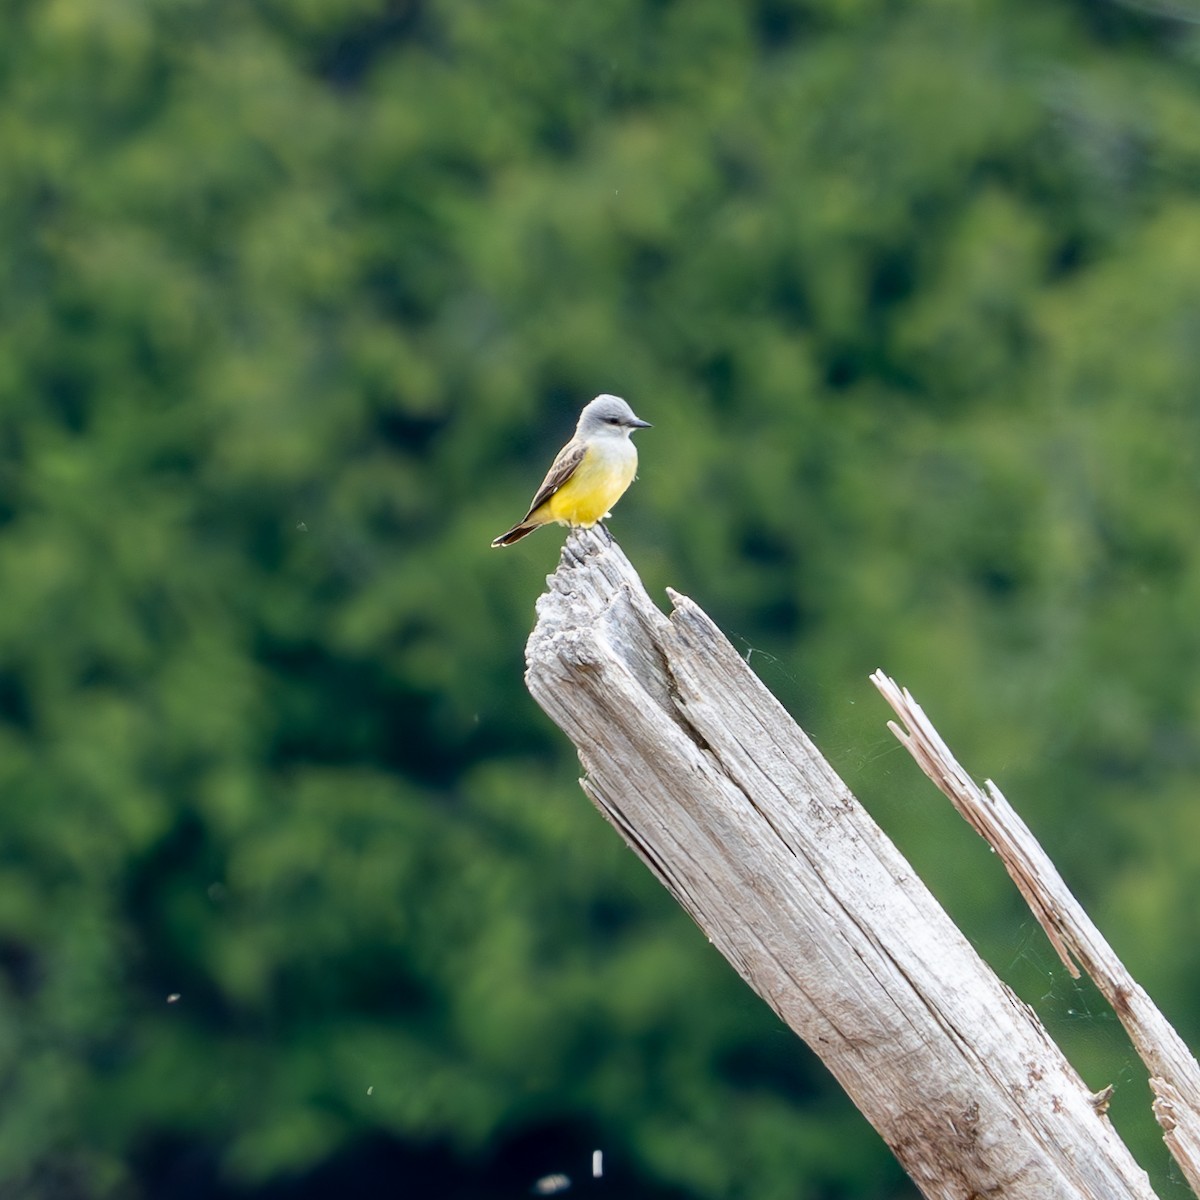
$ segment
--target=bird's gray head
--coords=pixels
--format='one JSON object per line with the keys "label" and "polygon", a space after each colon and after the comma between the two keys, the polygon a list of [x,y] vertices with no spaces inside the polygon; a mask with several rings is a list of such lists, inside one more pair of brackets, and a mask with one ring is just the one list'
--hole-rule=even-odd
{"label": "bird's gray head", "polygon": [[575,435],[581,438],[609,435],[627,436],[633,429],[650,427],[650,423],[639,419],[625,400],[612,394],[601,394],[584,407],[581,413]]}

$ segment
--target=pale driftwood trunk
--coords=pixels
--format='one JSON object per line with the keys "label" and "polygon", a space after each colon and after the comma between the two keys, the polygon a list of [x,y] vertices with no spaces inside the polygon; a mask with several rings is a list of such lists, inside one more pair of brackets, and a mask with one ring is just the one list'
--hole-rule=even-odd
{"label": "pale driftwood trunk", "polygon": [[573,531],[538,608],[539,620],[527,647],[529,689],[578,747],[588,795],[745,979],[826,1063],[926,1196],[952,1200],[989,1196],[1009,1200],[1152,1197],[1150,1185],[1077,1075],[1028,1009],[983,963],[896,850],[712,622],[687,598],[675,595],[669,619],[653,606],[627,560],[604,531]]}

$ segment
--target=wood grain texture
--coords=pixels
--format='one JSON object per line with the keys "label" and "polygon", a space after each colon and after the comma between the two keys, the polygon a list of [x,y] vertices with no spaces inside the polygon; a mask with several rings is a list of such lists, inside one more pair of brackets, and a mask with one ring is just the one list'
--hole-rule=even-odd
{"label": "wood grain texture", "polygon": [[953,803],[956,809],[993,848],[1070,972],[1078,977],[1077,962],[1083,967],[1122,1023],[1148,1071],[1154,1096],[1153,1113],[1164,1131],[1164,1141],[1195,1194],[1200,1195],[1200,1066],[1182,1039],[1130,973],[1077,900],[1031,831],[990,779],[980,788],[960,765],[914,698],[880,671],[871,678],[904,724],[888,723],[922,769]]}
{"label": "wood grain texture", "polygon": [[1150,1185],[1077,1075],[1025,1005],[993,975],[824,759],[706,615],[687,598],[670,593],[675,609],[668,618],[653,605],[625,556],[604,530],[575,530],[567,538],[559,568],[550,578],[527,649],[527,684],[535,699],[576,744],[584,770],[583,789],[740,974],[817,1053],[886,1141],[926,1197],[1004,1197],[1019,1200],[1152,1197]]}

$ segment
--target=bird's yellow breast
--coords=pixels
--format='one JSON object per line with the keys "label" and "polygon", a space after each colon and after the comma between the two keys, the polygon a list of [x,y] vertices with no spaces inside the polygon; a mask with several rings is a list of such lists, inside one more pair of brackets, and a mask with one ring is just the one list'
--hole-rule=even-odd
{"label": "bird's yellow breast", "polygon": [[614,453],[591,449],[567,482],[545,502],[544,506],[551,520],[574,526],[590,526],[601,520],[628,488],[634,477],[637,465],[637,453],[631,441],[623,440]]}

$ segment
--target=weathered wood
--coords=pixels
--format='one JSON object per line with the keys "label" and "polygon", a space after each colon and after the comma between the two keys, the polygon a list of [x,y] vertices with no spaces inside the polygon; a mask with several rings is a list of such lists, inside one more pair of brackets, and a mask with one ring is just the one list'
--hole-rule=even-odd
{"label": "weathered wood", "polygon": [[527,683],[534,697],[578,746],[587,794],[746,980],[826,1063],[926,1196],[947,1200],[990,1197],[1030,1200],[1150,1198],[1150,1185],[1083,1084],[1031,1012],[982,962],[903,859],[808,740],[710,620],[687,598],[670,593],[675,609],[668,619],[651,603],[629,562],[603,530],[571,532],[527,647]]}
{"label": "weathered wood", "polygon": [[880,671],[870,677],[905,725],[888,724],[916,761],[973,827],[994,849],[1070,972],[1078,977],[1076,961],[1081,964],[1123,1024],[1134,1047],[1148,1069],[1155,1098],[1153,1111],[1164,1132],[1164,1140],[1195,1194],[1200,1195],[1200,1066],[1182,1039],[1129,972],[1072,893],[1027,826],[990,779],[981,789],[965,772],[912,696]]}

